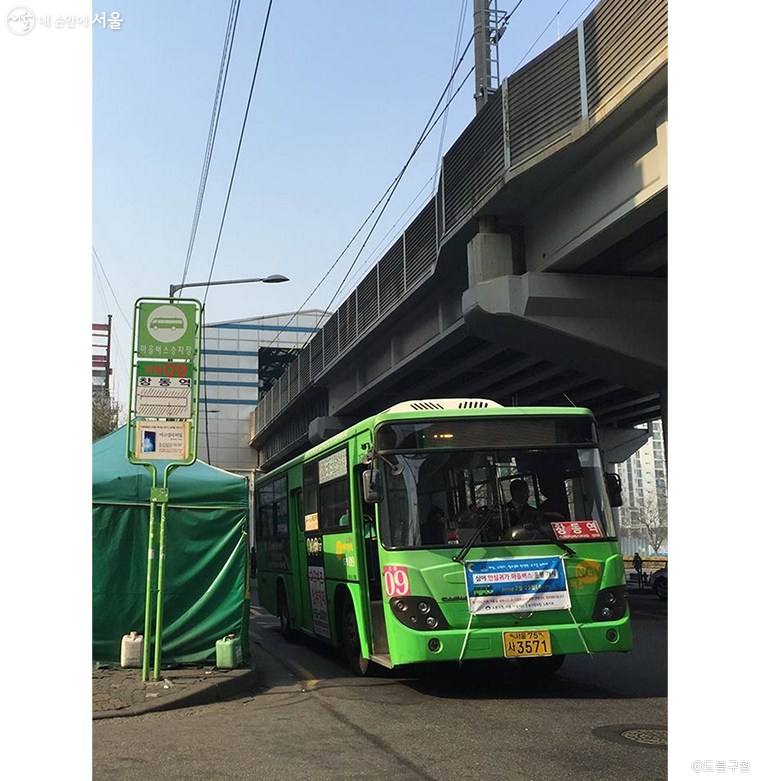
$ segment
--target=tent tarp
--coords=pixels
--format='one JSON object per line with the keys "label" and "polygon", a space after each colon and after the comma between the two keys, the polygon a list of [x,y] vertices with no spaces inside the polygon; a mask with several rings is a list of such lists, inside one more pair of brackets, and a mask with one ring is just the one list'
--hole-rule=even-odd
{"label": "tent tarp", "polygon": [[[93,463],[93,503],[149,502],[152,479],[148,470],[143,466],[131,464],[126,457],[126,426],[92,444]],[[196,460],[192,466],[174,469],[169,478],[170,500],[171,504],[187,504],[195,506],[218,506],[223,505],[248,506],[248,488],[246,479]],[[156,460],[160,482],[166,462]]]}
{"label": "tent tarp", "polygon": [[[241,639],[245,657],[248,653],[248,488],[246,479],[197,461],[193,466],[176,469],[169,477],[169,501],[166,513],[166,559],[162,666],[187,663],[214,663],[215,641],[232,632]],[[126,429],[121,429],[93,444],[93,661],[118,663],[122,636],[133,630],[143,633],[146,579],[146,560],[148,539],[150,475],[143,467],[130,464],[126,458]]]}

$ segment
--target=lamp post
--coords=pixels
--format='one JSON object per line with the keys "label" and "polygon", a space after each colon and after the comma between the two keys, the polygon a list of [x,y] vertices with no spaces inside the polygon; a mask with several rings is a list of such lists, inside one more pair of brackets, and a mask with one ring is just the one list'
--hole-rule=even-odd
{"label": "lamp post", "polygon": [[[174,299],[176,293],[184,288],[195,287],[205,287],[212,286],[251,283],[261,282],[269,284],[286,282],[290,281],[288,277],[278,274],[274,274],[261,278],[240,279],[211,282],[202,282],[175,284],[170,284],[169,289],[169,298]],[[210,463],[211,458],[210,449],[210,445],[208,441],[208,420],[207,422],[206,429],[208,458]],[[206,416],[210,413],[206,404],[204,404]],[[218,410],[213,411],[218,413]]]}
{"label": "lamp post", "polygon": [[169,288],[169,297],[174,298],[176,292],[182,289],[190,287],[202,287],[259,282],[268,283],[278,283],[290,281],[286,276],[275,274],[264,278],[241,279],[210,282],[185,283],[177,285],[171,284]]}

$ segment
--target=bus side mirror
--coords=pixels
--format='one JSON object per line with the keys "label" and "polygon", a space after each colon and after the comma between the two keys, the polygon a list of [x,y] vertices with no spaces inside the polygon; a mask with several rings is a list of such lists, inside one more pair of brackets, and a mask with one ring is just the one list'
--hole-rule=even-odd
{"label": "bus side mirror", "polygon": [[621,507],[623,504],[622,487],[619,475],[615,473],[605,473],[605,480],[610,503],[612,507]]}
{"label": "bus side mirror", "polygon": [[362,475],[364,501],[369,504],[375,504],[381,502],[383,497],[382,474],[380,470],[371,468],[364,471]]}

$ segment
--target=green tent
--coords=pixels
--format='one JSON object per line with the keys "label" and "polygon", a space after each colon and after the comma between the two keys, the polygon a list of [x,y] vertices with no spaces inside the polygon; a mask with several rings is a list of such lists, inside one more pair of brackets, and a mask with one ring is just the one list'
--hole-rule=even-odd
{"label": "green tent", "polygon": [[[241,639],[245,659],[248,655],[249,592],[248,486],[247,479],[197,461],[193,466],[176,468],[168,477],[169,497],[166,513],[166,556],[163,633],[162,638],[162,666],[214,663],[216,641],[231,632]],[[141,634],[144,630],[146,572],[151,476],[146,468],[131,464],[126,457],[126,426],[93,443],[93,660],[100,663],[119,663],[122,636],[134,630]],[[164,463],[156,462],[160,482]]]}

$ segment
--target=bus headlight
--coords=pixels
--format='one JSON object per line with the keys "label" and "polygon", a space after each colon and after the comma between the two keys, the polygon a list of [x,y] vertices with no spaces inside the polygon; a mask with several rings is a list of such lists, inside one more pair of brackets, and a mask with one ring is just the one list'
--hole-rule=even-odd
{"label": "bus headlight", "polygon": [[617,586],[603,589],[598,592],[592,618],[593,621],[609,621],[618,620],[624,616],[627,608],[627,594],[625,586]]}

